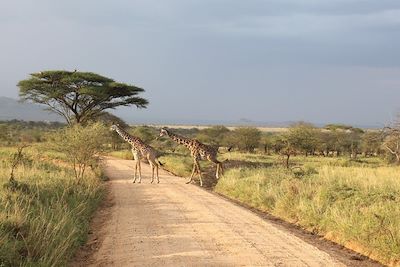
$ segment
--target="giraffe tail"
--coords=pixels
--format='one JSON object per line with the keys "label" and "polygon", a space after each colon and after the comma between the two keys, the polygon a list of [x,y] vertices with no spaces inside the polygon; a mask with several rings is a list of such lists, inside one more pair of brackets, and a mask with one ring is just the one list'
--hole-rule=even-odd
{"label": "giraffe tail", "polygon": [[157,161],[160,166],[164,166],[163,162],[162,164],[158,159]]}

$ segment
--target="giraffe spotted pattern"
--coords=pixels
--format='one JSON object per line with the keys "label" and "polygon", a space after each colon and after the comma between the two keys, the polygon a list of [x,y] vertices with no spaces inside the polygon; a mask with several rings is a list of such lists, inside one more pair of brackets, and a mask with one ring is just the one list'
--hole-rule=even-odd
{"label": "giraffe spotted pattern", "polygon": [[147,144],[143,142],[140,138],[133,136],[128,133],[118,125],[112,125],[110,130],[116,131],[120,136],[123,139],[130,144],[132,148],[131,150],[135,160],[135,167],[134,178],[133,183],[135,183],[137,178],[137,171],[139,171],[139,183],[141,183],[142,176],[141,175],[141,166],[140,162],[141,158],[146,158],[151,166],[152,171],[151,184],[154,180],[154,171],[155,173],[158,184],[159,182],[159,176],[158,171],[159,165],[158,167],[159,162],[157,159],[157,154],[154,148]]}
{"label": "giraffe spotted pattern", "polygon": [[190,179],[187,183],[191,182],[195,173],[199,174],[200,182],[200,186],[203,186],[202,177],[199,160],[207,160],[216,164],[217,168],[216,169],[216,178],[219,179],[220,175],[223,174],[223,167],[222,162],[217,160],[217,154],[218,152],[216,148],[206,145],[202,143],[197,140],[184,137],[173,133],[165,128],[161,128],[159,137],[167,136],[177,143],[183,145],[189,149],[194,162],[192,171]]}

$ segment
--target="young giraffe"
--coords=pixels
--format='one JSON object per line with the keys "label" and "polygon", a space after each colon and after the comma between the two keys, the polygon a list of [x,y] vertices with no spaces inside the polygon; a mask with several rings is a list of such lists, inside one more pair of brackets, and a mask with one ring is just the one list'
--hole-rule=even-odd
{"label": "young giraffe", "polygon": [[196,171],[199,175],[200,179],[200,186],[203,186],[201,170],[200,169],[200,165],[198,161],[202,159],[205,159],[214,163],[217,165],[216,172],[216,178],[219,179],[220,174],[223,174],[223,167],[222,162],[218,161],[217,158],[218,149],[207,145],[203,144],[197,140],[184,137],[178,135],[171,132],[165,128],[161,128],[159,137],[166,136],[170,137],[171,139],[179,144],[183,145],[189,149],[192,157],[194,161],[192,172],[189,180],[187,184],[191,182]]}
{"label": "young giraffe", "polygon": [[127,142],[132,146],[131,150],[135,160],[135,170],[133,183],[137,182],[136,181],[137,175],[137,170],[139,170],[139,183],[141,183],[141,170],[140,159],[143,157],[147,159],[152,169],[152,173],[151,184],[154,180],[154,170],[156,170],[157,183],[159,183],[158,166],[157,162],[162,165],[157,159],[156,151],[150,146],[146,144],[139,138],[130,135],[118,125],[112,125],[110,129],[115,131]]}

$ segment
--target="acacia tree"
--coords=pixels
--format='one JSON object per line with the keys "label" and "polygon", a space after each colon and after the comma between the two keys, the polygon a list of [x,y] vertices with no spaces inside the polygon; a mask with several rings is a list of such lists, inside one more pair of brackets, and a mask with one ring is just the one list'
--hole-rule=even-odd
{"label": "acacia tree", "polygon": [[51,70],[30,74],[30,78],[19,82],[20,96],[23,101],[30,101],[41,104],[46,105],[48,109],[64,117],[68,124],[79,123],[85,123],[101,115],[104,110],[113,109],[119,106],[126,106],[135,105],[139,108],[144,108],[149,104],[147,100],[138,96],[145,89],[123,83],[116,82],[112,79],[90,72],[85,72],[57,70]]}
{"label": "acacia tree", "polygon": [[393,157],[394,157],[397,164],[400,164],[400,114],[398,114],[396,118],[391,124],[390,126],[384,127],[381,134],[383,139],[382,147]]}
{"label": "acacia tree", "polygon": [[274,136],[273,145],[275,152],[279,154],[282,158],[282,162],[286,168],[290,169],[290,163],[289,161],[291,156],[295,156],[297,154],[296,141],[293,135],[288,131],[289,132],[282,133],[278,135]]}
{"label": "acacia tree", "polygon": [[364,132],[362,129],[358,128],[351,128],[348,134],[347,133],[348,145],[349,143],[348,152],[350,153],[350,157],[352,158],[356,158],[358,153],[359,153],[361,148],[362,134],[364,134]]}
{"label": "acacia tree", "polygon": [[196,139],[200,141],[214,146],[218,146],[225,145],[224,142],[225,137],[230,133],[230,130],[224,126],[214,126],[200,130],[198,134],[196,135]]}
{"label": "acacia tree", "polygon": [[303,152],[307,156],[314,153],[318,146],[318,134],[319,130],[315,126],[310,123],[303,122],[299,122],[292,125],[289,129],[288,134],[288,138],[293,147],[297,150]]}
{"label": "acacia tree", "polygon": [[281,134],[276,137],[274,143],[275,149],[283,158],[283,162],[286,168],[290,168],[290,157],[302,152],[306,155],[314,153],[318,146],[318,136],[319,130],[315,128],[312,124],[304,122],[299,122],[292,125],[287,132]]}
{"label": "acacia tree", "polygon": [[260,130],[256,128],[252,127],[239,127],[232,131],[231,142],[234,145],[240,150],[242,151],[253,152],[255,148],[259,147],[261,136],[262,134]]}
{"label": "acacia tree", "polygon": [[273,137],[272,133],[264,133],[262,135],[260,143],[263,148],[265,154],[270,154],[270,151],[273,146]]}
{"label": "acacia tree", "polygon": [[368,157],[369,156],[377,155],[381,154],[382,140],[383,142],[381,133],[377,132],[366,132],[362,137],[361,149],[364,155]]}

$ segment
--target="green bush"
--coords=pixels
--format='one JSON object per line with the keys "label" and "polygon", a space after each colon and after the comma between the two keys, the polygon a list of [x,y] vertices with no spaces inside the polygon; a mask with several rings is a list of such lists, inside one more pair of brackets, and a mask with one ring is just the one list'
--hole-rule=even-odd
{"label": "green bush", "polygon": [[67,160],[72,163],[76,180],[78,184],[83,177],[88,166],[92,167],[97,165],[97,157],[104,147],[103,145],[107,137],[109,137],[109,132],[103,124],[97,123],[84,126],[77,124],[63,129],[53,134],[52,137],[51,147],[56,151],[66,154]]}

